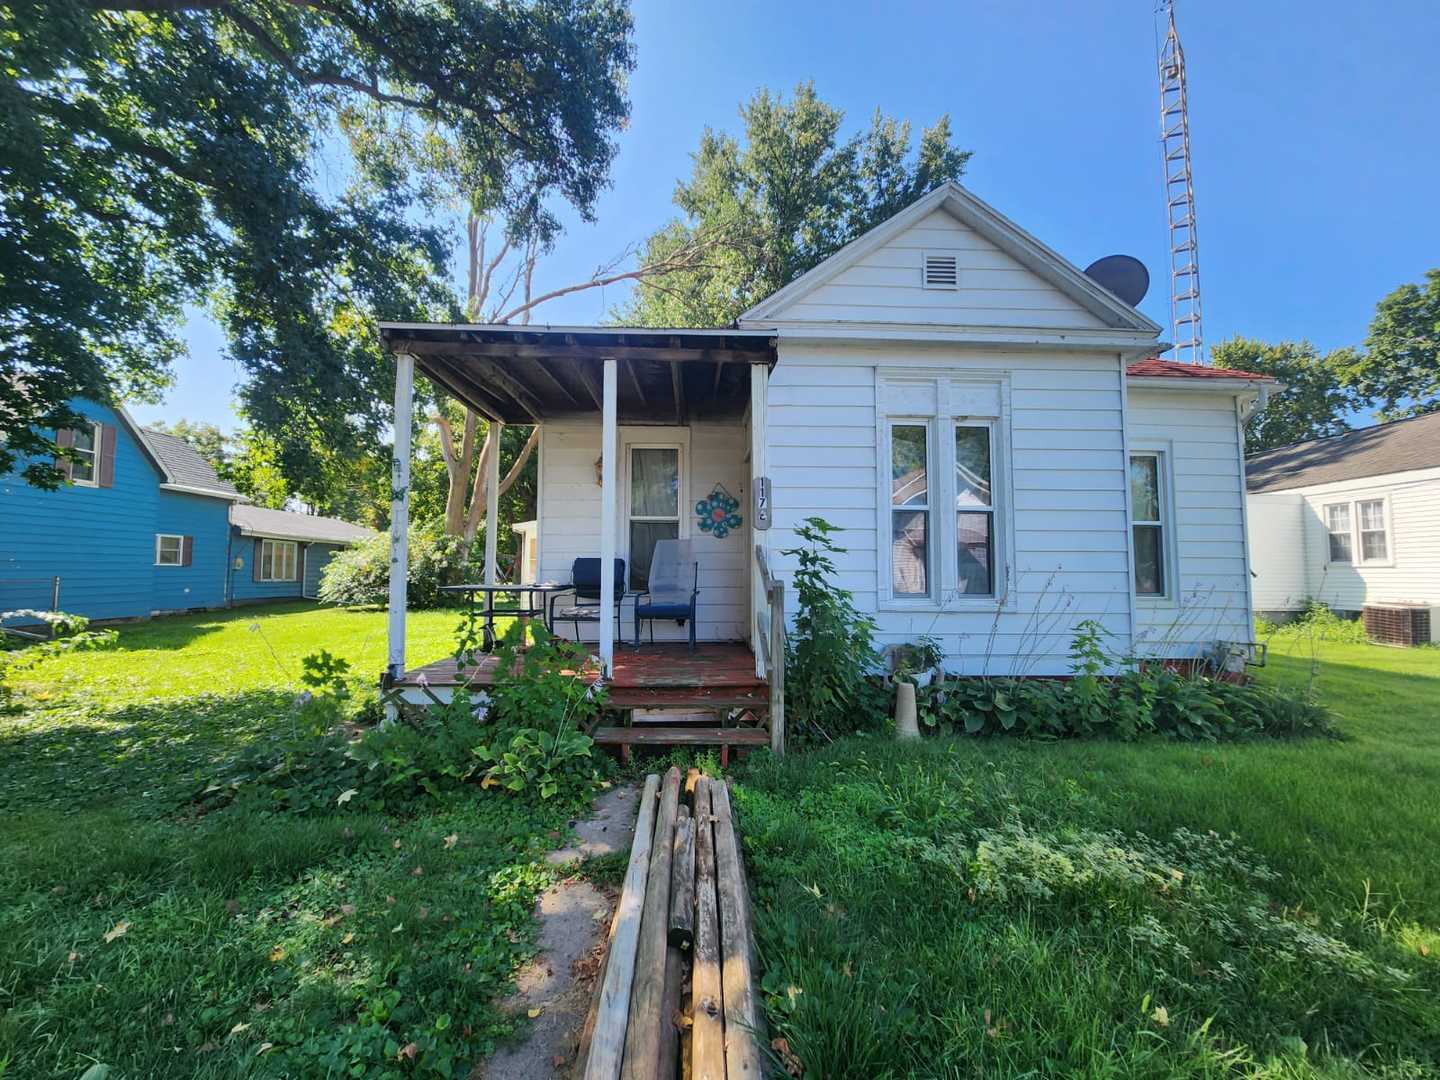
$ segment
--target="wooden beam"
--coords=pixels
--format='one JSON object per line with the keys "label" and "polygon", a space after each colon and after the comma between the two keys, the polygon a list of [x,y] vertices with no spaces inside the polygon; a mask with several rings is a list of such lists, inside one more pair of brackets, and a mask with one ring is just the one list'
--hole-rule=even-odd
{"label": "wooden beam", "polygon": [[542,375],[546,381],[563,395],[566,400],[576,407],[580,407],[580,402],[549,368],[544,360],[536,359],[530,369],[536,371]]}
{"label": "wooden beam", "polygon": [[408,576],[408,531],[413,402],[414,357],[406,353],[396,353],[393,426],[394,438],[391,477],[391,513],[388,597],[388,631],[387,672],[391,679],[399,679],[404,672],[406,657],[406,619]]}
{"label": "wooden beam", "polygon": [[672,848],[670,905],[667,938],[671,946],[688,952],[692,948],[694,937],[694,899],[695,895],[694,822],[685,806],[681,806],[677,817]]}
{"label": "wooden beam", "polygon": [[767,362],[773,359],[774,339],[766,339],[754,349],[626,345],[550,344],[531,344],[515,342],[453,341],[413,341],[397,342],[394,347],[408,347],[417,357],[430,356],[487,357],[510,360],[553,359],[594,359],[610,356],[620,360],[640,360],[692,362],[707,362],[714,360],[741,362]]}
{"label": "wooden beam", "polygon": [[673,767],[665,774],[656,818],[654,840],[651,846],[649,868],[623,1058],[622,1077],[626,1080],[656,1080],[661,1055],[662,1024],[669,1026],[669,1018],[662,1016],[662,1004],[665,992],[668,945],[667,938],[674,832],[682,776],[678,767]]}
{"label": "wooden beam", "polygon": [[624,363],[625,369],[629,375],[634,390],[642,407],[648,408],[648,403],[634,366],[634,361]]}
{"label": "wooden beam", "polygon": [[694,1080],[725,1080],[725,1071],[719,913],[716,886],[716,870],[709,779],[700,777],[695,789],[693,818],[696,830],[696,916],[691,1003],[691,1067],[687,1075]]}
{"label": "wooden beam", "polygon": [[578,358],[571,358],[569,362],[592,399],[597,409],[603,408],[601,389],[589,369],[585,360]]}
{"label": "wooden beam", "polygon": [[748,898],[745,894],[745,878],[727,785],[723,780],[711,783],[717,893],[720,916],[726,1074],[727,1080],[758,1080],[762,1075],[762,1061],[756,1035],[761,1019],[754,989],[751,959],[751,924]]}
{"label": "wooden beam", "polygon": [[600,536],[601,576],[599,632],[599,652],[603,676],[608,678],[613,674],[615,592],[614,562],[617,546],[617,524],[616,519],[618,503],[617,480],[618,428],[618,380],[617,361],[607,358],[603,362],[602,450],[602,483]]}
{"label": "wooden beam", "polygon": [[499,364],[492,360],[482,359],[475,361],[476,367],[516,401],[535,423],[542,422],[546,409],[533,392],[510,374]]}
{"label": "wooden beam", "polygon": [[[486,585],[495,585],[498,579],[497,551],[499,524],[499,509],[500,463],[504,424],[492,423],[490,433],[493,437],[491,451],[486,462],[486,532],[484,550],[485,561],[484,580]],[[494,594],[487,598],[487,609],[494,605]]]}
{"label": "wooden beam", "polygon": [[[714,360],[715,369],[713,379],[711,394],[712,399],[718,397],[719,389],[725,361],[721,358],[715,357]],[[705,355],[707,359],[714,357],[714,352],[707,351]]]}
{"label": "wooden beam", "polygon": [[660,780],[658,774],[649,774],[644,785],[635,828],[635,835],[615,917],[616,921],[604,974],[600,1001],[586,1063],[585,1080],[618,1080],[625,1042],[644,899],[648,875]]}
{"label": "wooden beam", "polygon": [[419,369],[428,378],[447,393],[489,420],[499,420],[506,407],[474,385],[459,377],[452,367],[445,361],[437,358],[427,357],[420,362]]}
{"label": "wooden beam", "polygon": [[670,367],[674,404],[677,424],[684,425],[688,418],[688,412],[684,390],[682,369],[680,363],[672,361]]}

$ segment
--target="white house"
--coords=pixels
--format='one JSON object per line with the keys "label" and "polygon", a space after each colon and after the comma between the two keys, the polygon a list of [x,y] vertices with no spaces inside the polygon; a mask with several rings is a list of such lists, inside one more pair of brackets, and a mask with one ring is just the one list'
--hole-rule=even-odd
{"label": "white house", "polygon": [[[1423,608],[1440,607],[1440,413],[1427,415],[1285,446],[1251,456],[1247,462],[1249,522],[1256,610],[1281,620],[1317,600],[1342,613],[1355,614],[1372,605],[1418,605]],[[1439,611],[1430,620],[1432,635],[1440,628]]]}
{"label": "white house", "polygon": [[[790,578],[797,526],[813,515],[840,526],[839,582],[877,622],[884,644],[938,638],[954,673],[1065,674],[1075,626],[1088,619],[1105,626],[1115,652],[1194,658],[1217,641],[1251,639],[1242,425],[1272,383],[1265,377],[1156,360],[1161,328],[959,185],[949,183],[919,200],[721,329],[691,330],[603,327],[384,325],[381,332],[399,367],[398,412],[408,417],[411,368],[497,421],[541,424],[537,533],[539,578],[566,579],[577,556],[621,557],[642,576],[656,538],[688,538],[699,565],[700,641],[747,643],[765,677],[769,583]],[[733,497],[741,521],[722,531],[703,530],[701,509]],[[608,669],[623,661],[608,620],[591,626]],[[403,639],[393,642],[391,679],[404,679]],[[405,520],[404,498],[396,500],[397,529]]]}

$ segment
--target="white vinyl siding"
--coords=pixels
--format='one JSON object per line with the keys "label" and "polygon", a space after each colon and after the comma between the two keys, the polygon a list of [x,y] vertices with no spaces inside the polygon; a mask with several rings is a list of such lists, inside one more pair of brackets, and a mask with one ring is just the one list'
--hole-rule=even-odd
{"label": "white vinyl siding", "polygon": [[[784,320],[937,324],[949,326],[986,326],[1099,328],[1101,321],[1004,251],[939,208],[883,246],[864,257],[778,313]],[[925,286],[921,272],[926,256],[955,256],[957,286]]]}
{"label": "white vinyl siding", "polygon": [[[1064,674],[1075,623],[1091,617],[1128,644],[1131,585],[1119,358],[1098,353],[1069,355],[951,346],[790,343],[781,337],[779,365],[771,372],[768,413],[774,528],[762,536],[774,569],[784,579],[794,574],[795,559],[780,552],[796,546],[795,527],[816,515],[846,530],[836,535],[837,585],[853,592],[857,606],[877,619],[880,644],[912,642],[925,633],[937,636],[947,656],[947,670],[963,674]],[[912,380],[919,374],[962,384],[1007,388],[994,429],[995,490],[1010,497],[996,503],[995,597],[962,596],[952,583],[941,602],[890,601],[888,568],[890,468],[884,443],[886,423],[904,423],[905,409],[882,399],[887,382]],[[931,564],[958,576],[955,548],[935,540]],[[934,428],[947,443],[953,438],[949,421]],[[945,415],[962,418],[968,411],[952,405]],[[953,469],[948,451],[935,470]],[[980,415],[957,423],[985,423]],[[937,516],[942,500],[931,495]]]}
{"label": "white vinyl siding", "polygon": [[[1427,469],[1250,496],[1250,506],[1282,503],[1288,508],[1287,525],[1298,541],[1284,546],[1287,554],[1279,565],[1256,565],[1257,610],[1297,611],[1313,598],[1341,611],[1358,612],[1364,604],[1414,602],[1440,605],[1440,469]],[[1349,507],[1352,562],[1331,560],[1328,508],[1337,505]],[[1273,546],[1270,538],[1252,521],[1252,542],[1257,548]],[[1370,504],[1368,523],[1381,527],[1363,529],[1361,505]],[[1364,533],[1369,535],[1370,553],[1366,556]]]}
{"label": "white vinyl siding", "polygon": [[1142,655],[1194,656],[1218,640],[1249,641],[1252,637],[1243,494],[1242,449],[1233,393],[1148,389],[1140,379],[1129,381],[1129,441],[1132,454],[1161,450],[1168,479],[1161,486],[1169,491],[1167,556],[1170,560],[1164,597],[1137,597],[1137,652]]}
{"label": "white vinyl siding", "polygon": [[292,541],[262,540],[261,545],[260,558],[257,579],[262,582],[291,582],[299,579],[298,543]]}
{"label": "white vinyl siding", "polygon": [[[627,446],[680,446],[684,473],[680,513],[680,536],[690,538],[699,569],[698,638],[702,641],[749,640],[750,506],[747,429],[738,421],[733,423],[697,422],[688,427],[643,427],[623,425],[618,429],[622,450],[617,478],[624,493],[629,487]],[[599,556],[601,490],[597,480],[596,460],[600,455],[600,423],[597,417],[549,421],[541,427],[537,524],[538,580],[569,581],[574,558]],[[721,539],[692,528],[695,504],[708,497],[719,483],[739,501],[744,524]],[[617,499],[617,556],[630,559],[625,498]],[[687,632],[669,621],[655,624],[656,640],[684,640]],[[622,607],[622,629],[627,638],[633,631],[629,600]],[[582,633],[595,634],[595,624],[581,624]],[[561,623],[556,631],[568,634],[573,628]]]}

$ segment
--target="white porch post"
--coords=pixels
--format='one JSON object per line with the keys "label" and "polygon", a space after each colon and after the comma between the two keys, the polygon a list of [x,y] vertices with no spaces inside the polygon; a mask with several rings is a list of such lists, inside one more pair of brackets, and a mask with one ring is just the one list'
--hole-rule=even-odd
{"label": "white porch post", "polygon": [[499,519],[498,510],[500,474],[500,454],[504,425],[497,421],[491,421],[491,431],[493,435],[491,441],[492,451],[486,463],[486,524],[484,584],[495,585],[498,579],[497,550]]}
{"label": "white porch post", "polygon": [[[759,363],[750,366],[751,505],[748,511],[753,521],[756,491],[761,478],[768,476],[768,382],[769,368],[767,364]],[[757,677],[768,677],[763,658],[762,630],[760,612],[768,609],[769,599],[764,590],[757,559],[751,551],[751,637]],[[768,532],[752,530],[751,535],[755,546],[763,547],[769,557]]]}
{"label": "white porch post", "polygon": [[599,638],[599,653],[604,675],[608,678],[612,674],[614,645],[614,583],[613,568],[616,551],[616,520],[617,498],[616,484],[617,418],[617,361],[613,358],[603,358],[603,368],[601,457],[602,461],[601,540],[601,584]]}
{"label": "white porch post", "polygon": [[411,456],[413,399],[414,359],[410,354],[397,353],[394,407],[394,445],[392,463],[392,496],[391,505],[387,672],[392,678],[399,678],[404,673],[406,657],[406,618],[408,567],[408,514]]}

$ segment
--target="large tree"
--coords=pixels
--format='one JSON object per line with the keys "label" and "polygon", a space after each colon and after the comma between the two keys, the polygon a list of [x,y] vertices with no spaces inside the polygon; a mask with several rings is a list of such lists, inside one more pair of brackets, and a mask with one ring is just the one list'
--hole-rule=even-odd
{"label": "large tree", "polygon": [[211,302],[228,334],[230,352],[245,373],[240,396],[247,417],[271,436],[284,474],[324,483],[309,451],[319,442],[353,455],[377,445],[388,422],[389,374],[373,329],[374,319],[457,315],[446,279],[448,248],[441,230],[426,224],[434,193],[417,184],[353,184],[334,191],[333,177],[347,172],[347,117],[361,109],[441,134],[459,148],[468,189],[483,192],[486,206],[527,227],[542,222],[545,199],[560,197],[588,217],[614,153],[613,135],[627,115],[624,79],[634,60],[625,0],[548,0],[495,4],[474,0],[140,0],[13,0],[0,6],[0,118],[0,473],[27,454],[26,480],[47,486],[60,482],[49,431],[78,421],[65,404],[73,397],[155,396],[168,379],[184,302]]}
{"label": "large tree", "polygon": [[1381,402],[1378,417],[1386,421],[1440,410],[1440,268],[1427,271],[1424,283],[1406,283],[1380,300],[1365,342],[1365,351],[1355,356],[1343,371],[1347,382],[1362,397]]}
{"label": "large tree", "polygon": [[971,154],[953,145],[948,117],[943,116],[913,144],[910,125],[876,112],[867,131],[843,137],[844,112],[820,100],[810,82],[799,85],[789,100],[763,89],[740,108],[744,139],[707,129],[700,140],[690,180],[678,182],[673,200],[683,213],[648,239],[642,258],[653,263],[695,244],[697,237],[722,236],[726,239],[692,267],[639,281],[629,305],[619,313],[622,321],[643,325],[685,327],[724,325],[855,238],[946,180],[959,179]]}
{"label": "large tree", "polygon": [[1342,382],[1342,371],[1355,359],[1354,349],[1344,348],[1323,355],[1308,341],[1269,343],[1237,335],[1212,347],[1211,360],[1215,367],[1269,374],[1282,383],[1282,389],[1270,397],[1265,409],[1254,414],[1246,428],[1246,453],[1253,453],[1285,444],[1344,432],[1350,429],[1347,417],[1363,404]]}

